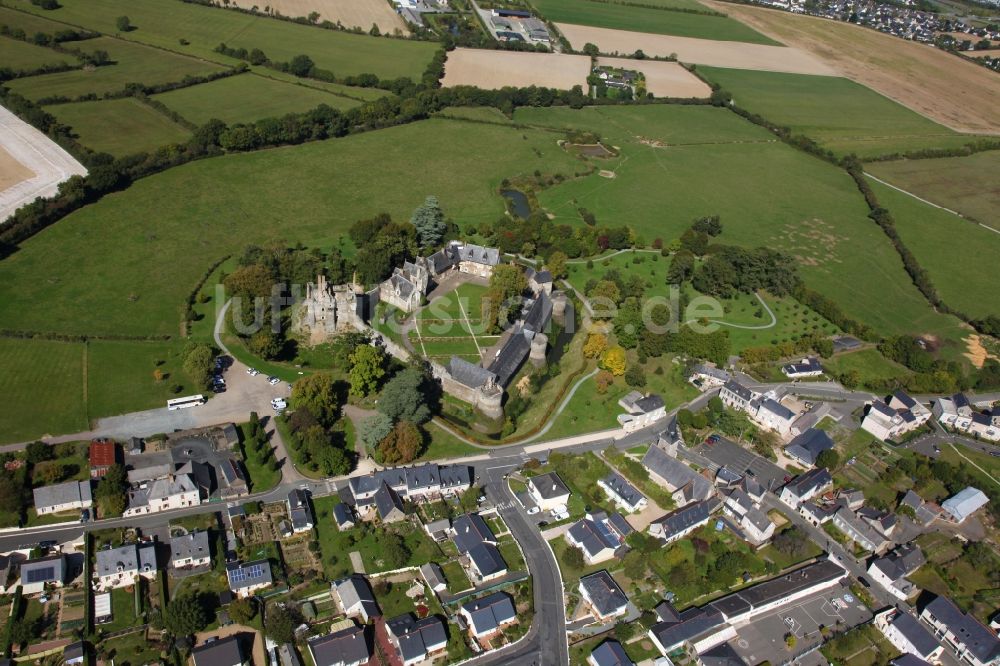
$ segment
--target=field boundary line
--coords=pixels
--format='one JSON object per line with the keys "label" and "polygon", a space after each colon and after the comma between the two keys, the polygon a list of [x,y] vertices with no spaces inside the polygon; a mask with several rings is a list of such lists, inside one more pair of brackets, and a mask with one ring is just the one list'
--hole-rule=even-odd
{"label": "field boundary line", "polygon": [[458,295],[456,299],[463,317],[466,326],[469,332],[472,337],[481,360],[483,354],[480,346],[479,346],[477,337],[473,330],[467,314],[462,303],[462,298]]}
{"label": "field boundary line", "polygon": [[956,216],[964,220],[973,222],[986,229],[995,233],[1000,234],[1000,229],[998,229],[977,221],[971,220],[961,213],[923,198],[913,193],[894,185],[867,172],[863,172],[865,176],[879,183],[928,205]]}
{"label": "field boundary line", "polygon": [[989,478],[1000,487],[1000,482],[992,475],[971,459],[962,453],[953,443],[949,442],[949,444],[956,453]]}
{"label": "field boundary line", "polygon": [[426,357],[427,355],[420,329],[420,321],[419,317],[415,314],[413,318],[414,324],[414,328],[416,331],[419,343],[424,356]]}

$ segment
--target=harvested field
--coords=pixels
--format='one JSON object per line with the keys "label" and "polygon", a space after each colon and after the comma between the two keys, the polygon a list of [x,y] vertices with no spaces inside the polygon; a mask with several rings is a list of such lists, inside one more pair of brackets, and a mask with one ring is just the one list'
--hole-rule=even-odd
{"label": "harvested field", "polygon": [[[280,15],[294,18],[307,17],[315,11],[319,16],[319,21],[328,21],[340,24],[348,28],[359,27],[368,31],[374,23],[382,33],[393,33],[397,30],[408,33],[407,25],[396,12],[383,0],[269,0],[268,6]],[[253,0],[230,0],[229,6],[248,9],[258,5]]]}
{"label": "harvested field", "polygon": [[444,87],[468,85],[486,89],[499,89],[507,86],[524,87],[532,85],[567,90],[576,85],[585,85],[590,69],[590,57],[550,53],[537,53],[458,48],[448,54],[443,82]]}
{"label": "harvested field", "polygon": [[645,77],[647,91],[658,97],[691,98],[705,98],[711,96],[711,87],[678,63],[658,61],[611,58],[598,58],[597,65],[628,69],[642,72]]}
{"label": "harvested field", "polygon": [[68,153],[46,136],[0,106],[0,222],[6,220],[16,209],[38,197],[51,196],[57,191],[58,184],[75,174],[84,175],[87,170]]}
{"label": "harvested field", "polygon": [[994,73],[980,66],[937,49],[846,23],[712,0],[706,0],[706,5],[725,12],[789,46],[798,48],[821,59],[840,74],[865,85],[946,126],[959,132],[1000,134],[1000,81]]}
{"label": "harvested field", "polygon": [[817,58],[801,49],[739,42],[721,41],[610,29],[568,24],[557,24],[557,27],[575,48],[581,48],[588,42],[597,45],[602,52],[631,54],[640,49],[648,55],[665,57],[675,54],[681,62],[721,67],[807,74],[834,74],[833,70]]}

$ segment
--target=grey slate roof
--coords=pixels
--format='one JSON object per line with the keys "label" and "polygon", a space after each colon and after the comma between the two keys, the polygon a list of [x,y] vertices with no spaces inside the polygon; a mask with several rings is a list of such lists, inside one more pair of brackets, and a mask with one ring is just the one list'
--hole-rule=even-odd
{"label": "grey slate roof", "polygon": [[823,370],[821,363],[814,357],[810,357],[800,362],[788,364],[782,367],[782,371],[786,374],[790,375],[821,371]]}
{"label": "grey slate roof", "polygon": [[34,503],[35,509],[53,507],[59,505],[92,501],[91,486],[90,480],[84,481],[72,481],[33,489]]}
{"label": "grey slate roof", "polygon": [[645,499],[641,492],[638,490],[618,473],[613,472],[602,479],[603,483],[614,491],[620,497],[631,506],[635,506],[640,500]]}
{"label": "grey slate roof", "polygon": [[721,613],[711,608],[690,608],[679,615],[677,621],[666,621],[655,624],[650,629],[664,648],[668,650],[718,627],[724,623],[724,619]]}
{"label": "grey slate roof", "polygon": [[444,625],[440,618],[430,615],[417,621],[411,613],[387,620],[387,627],[392,634],[397,637],[400,652],[405,661],[421,658],[425,656],[432,647],[445,644],[447,639]]}
{"label": "grey slate roof", "polygon": [[592,651],[590,657],[597,666],[634,666],[634,662],[627,656],[624,649],[618,641],[614,640],[607,640]]}
{"label": "grey slate roof", "polygon": [[20,565],[20,575],[22,584],[60,582],[65,581],[66,565],[65,555],[59,554],[26,561]]}
{"label": "grey slate roof", "polygon": [[928,662],[911,654],[904,654],[891,660],[890,665],[893,666],[931,666]]}
{"label": "grey slate roof", "polygon": [[401,499],[396,491],[383,481],[381,485],[374,495],[374,500],[379,517],[385,519],[395,510],[404,511]]}
{"label": "grey slate roof", "polygon": [[333,516],[339,528],[349,523],[354,523],[354,517],[349,505],[343,503],[337,503],[333,508]]}
{"label": "grey slate roof", "polygon": [[420,565],[419,570],[425,581],[433,590],[447,584],[443,571],[438,564],[431,562]]}
{"label": "grey slate roof", "polygon": [[489,266],[494,266],[498,265],[500,261],[498,248],[489,248],[473,244],[465,244],[455,248],[460,261],[467,261],[481,264]]}
{"label": "grey slate roof", "polygon": [[569,494],[570,492],[568,488],[558,475],[554,472],[550,472],[529,478],[529,484],[536,489],[537,493],[544,499],[551,499]]}
{"label": "grey slate roof", "polygon": [[930,632],[908,613],[896,612],[889,624],[897,629],[917,650],[920,656],[927,656],[936,650],[940,645]]}
{"label": "grey slate roof", "polygon": [[551,318],[553,306],[551,298],[542,290],[534,300],[523,318],[523,324],[524,328],[535,333],[543,333]]}
{"label": "grey slate roof", "polygon": [[802,497],[815,489],[832,483],[832,478],[827,470],[817,468],[799,475],[789,482],[785,487],[798,497]]}
{"label": "grey slate roof", "polygon": [[804,432],[792,439],[786,447],[786,452],[810,465],[814,465],[817,458],[822,451],[834,449],[834,442],[825,431],[815,428],[809,428]]}
{"label": "grey slate roof", "polygon": [[489,371],[496,375],[498,385],[505,387],[521,366],[530,351],[530,343],[527,337],[520,331],[515,330],[501,349],[498,355],[489,366]]}
{"label": "grey slate roof", "polygon": [[994,633],[981,624],[971,616],[962,612],[951,600],[942,596],[938,596],[925,606],[924,612],[929,612],[965,645],[965,647],[983,663],[988,663],[995,659],[1000,658],[1000,641]]}
{"label": "grey slate roof", "polygon": [[368,619],[380,616],[381,612],[368,581],[363,575],[354,574],[336,583],[336,589],[345,611],[359,605],[363,615]]}
{"label": "grey slate roof", "polygon": [[752,390],[736,381],[736,380],[731,379],[725,383],[724,388],[737,395],[743,400],[748,402],[754,398],[754,393]]}
{"label": "grey slate roof", "polygon": [[592,604],[602,616],[610,615],[628,603],[628,599],[617,583],[607,571],[603,569],[592,574],[582,577],[579,582],[581,589],[586,589]]}
{"label": "grey slate roof", "polygon": [[496,542],[496,538],[483,518],[478,514],[464,514],[455,519],[453,526],[455,532],[454,541],[460,553],[466,553],[478,544],[485,542]]}
{"label": "grey slate roof", "polygon": [[315,524],[307,494],[302,490],[297,488],[291,490],[288,495],[288,501],[290,509],[290,517],[293,527],[297,530],[301,530],[308,529]]}
{"label": "grey slate roof", "polygon": [[233,591],[261,584],[269,584],[273,582],[271,570],[268,560],[264,559],[244,563],[236,562],[226,563],[227,575],[230,587]]}
{"label": "grey slate roof", "polygon": [[171,558],[174,561],[187,558],[195,559],[199,559],[210,555],[209,533],[204,530],[197,530],[183,535],[172,537],[170,542]]}
{"label": "grey slate roof", "polygon": [[603,550],[609,548],[613,550],[617,548],[619,544],[612,541],[600,530],[593,521],[587,518],[583,518],[572,525],[568,531],[570,536],[579,544],[587,556],[591,558],[595,556]]}
{"label": "grey slate roof", "polygon": [[713,490],[712,483],[683,463],[671,457],[658,447],[652,445],[643,458],[642,463],[648,470],[665,481],[676,490],[690,485],[690,495],[697,500],[705,499],[711,495]]}
{"label": "grey slate roof", "polygon": [[315,662],[315,666],[333,666],[337,664],[365,662],[372,656],[368,638],[364,626],[352,626],[327,635],[309,638],[307,642]]}
{"label": "grey slate roof", "polygon": [[722,643],[699,655],[699,660],[702,666],[746,666],[747,662],[737,653],[730,643]]}
{"label": "grey slate roof", "polygon": [[635,531],[634,529],[625,519],[620,513],[612,513],[607,518],[608,522],[613,530],[623,539]]}
{"label": "grey slate roof", "polygon": [[138,545],[133,543],[124,545],[110,550],[97,550],[96,555],[96,571],[99,576],[105,576],[112,575],[120,571],[124,572],[143,571],[156,571],[155,545],[151,544]]}
{"label": "grey slate roof", "polygon": [[840,579],[846,576],[846,571],[830,560],[824,559],[734,593],[708,604],[708,606],[720,611],[730,617],[737,612],[743,612],[743,609],[758,608],[818,584]]}
{"label": "grey slate roof", "polygon": [[699,501],[688,504],[653,521],[653,523],[661,525],[666,539],[708,519],[714,506],[715,502],[705,501]]}
{"label": "grey slate roof", "polygon": [[497,383],[497,376],[494,372],[456,356],[452,356],[449,361],[447,369],[450,375],[457,381],[463,385],[472,388],[479,388],[488,384]]}
{"label": "grey slate roof", "polygon": [[497,629],[506,623],[510,622],[516,618],[516,610],[511,596],[503,592],[495,592],[484,597],[466,603],[462,607],[469,615],[473,629],[476,634],[483,634]]}
{"label": "grey slate roof", "polygon": [[481,576],[486,577],[506,571],[507,565],[499,551],[493,544],[487,543],[480,543],[471,547],[467,554],[474,564]]}
{"label": "grey slate roof", "polygon": [[231,666],[243,663],[244,659],[240,647],[238,637],[234,635],[216,640],[210,643],[192,649],[192,656],[194,660],[195,666]]}
{"label": "grey slate roof", "polygon": [[657,394],[651,394],[636,401],[634,406],[642,413],[648,413],[663,408],[665,404],[661,396]]}

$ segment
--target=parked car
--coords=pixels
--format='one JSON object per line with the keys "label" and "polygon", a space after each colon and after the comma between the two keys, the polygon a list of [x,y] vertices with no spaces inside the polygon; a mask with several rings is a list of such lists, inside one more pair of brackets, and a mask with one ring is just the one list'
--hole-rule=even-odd
{"label": "parked car", "polygon": [[268,383],[273,386],[274,385],[278,384],[280,381],[280,379],[276,377],[272,376],[268,378]]}
{"label": "parked car", "polygon": [[248,368],[246,372],[251,376],[255,376],[259,374],[259,371],[254,368],[250,367],[251,368]]}
{"label": "parked car", "polygon": [[527,510],[527,515],[535,515],[539,513],[540,512],[540,508],[536,506],[533,506]]}

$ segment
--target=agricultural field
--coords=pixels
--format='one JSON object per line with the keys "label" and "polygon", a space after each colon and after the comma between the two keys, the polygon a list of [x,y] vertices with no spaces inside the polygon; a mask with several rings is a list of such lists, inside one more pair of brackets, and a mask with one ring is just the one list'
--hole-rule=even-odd
{"label": "agricultural field", "polygon": [[876,182],[870,182],[871,186],[881,205],[891,211],[900,237],[928,272],[935,287],[946,304],[975,318],[979,318],[1000,312],[1000,296],[997,292],[993,268],[1000,253],[1000,234],[948,212],[928,205],[908,195]]}
{"label": "agricultural field", "polygon": [[848,23],[749,6],[705,0],[707,6],[724,12],[770,37],[824,59],[839,74],[866,86],[955,131],[995,133],[1000,123],[1000,87],[995,84],[994,73],[983,67],[934,48]]}
{"label": "agricultural field", "polygon": [[[435,119],[346,138],[197,161],[138,181],[125,192],[112,195],[71,215],[25,242],[17,253],[0,262],[0,328],[135,335],[177,334],[183,301],[205,270],[222,256],[239,251],[249,243],[276,240],[322,246],[331,242],[355,221],[384,211],[405,220],[429,192],[437,194],[447,215],[464,223],[496,220],[504,211],[504,201],[497,193],[501,180],[535,172],[573,174],[582,164],[557,145],[551,132]],[[422,161],[422,177],[412,179],[412,164],[418,155]]]}
{"label": "agricultural field", "polygon": [[163,146],[185,142],[192,135],[189,131],[162,113],[133,97],[119,99],[79,102],[43,107],[62,123],[71,127],[81,143],[96,152],[105,152],[117,157],[152,151]]}
{"label": "agricultural field", "polygon": [[[93,340],[87,344],[87,412],[92,419],[163,406],[169,398],[199,392],[184,373],[182,367],[182,346],[180,342],[160,341],[117,341]],[[175,394],[170,389],[176,385],[182,389]]]}
{"label": "agricultural field", "polygon": [[[56,65],[61,63],[75,65],[77,60],[71,55],[59,53],[51,49],[7,37],[0,36],[0,66],[16,71],[32,71],[46,65]],[[0,16],[0,24],[4,17]]]}
{"label": "agricultural field", "polygon": [[602,58],[597,59],[597,66],[607,66],[643,72],[647,91],[658,98],[708,98],[711,94],[711,89],[706,83],[677,63],[671,62],[614,58]]}
{"label": "agricultural field", "polygon": [[88,425],[84,395],[84,345],[80,343],[0,338],[0,365],[4,370],[0,375],[0,397],[6,406],[0,418],[0,438],[7,443],[34,439],[48,433],[60,433],[86,430]]}
{"label": "agricultural field", "polygon": [[839,155],[854,153],[862,158],[926,148],[946,148],[964,145],[977,137],[957,133],[862,85],[845,78],[705,67],[697,71],[732,94],[736,104],[777,124],[789,127],[793,132],[806,135]]}
{"label": "agricultural field", "polygon": [[265,118],[280,117],[290,113],[302,113],[324,104],[342,111],[360,104],[357,100],[337,95],[303,84],[291,84],[250,73],[246,73],[202,84],[155,95],[154,99],[161,102],[188,121],[200,126],[212,119],[220,119],[228,124],[249,123]]}
{"label": "agricultural field", "polygon": [[[78,42],[78,49],[86,54],[101,50],[108,52],[112,63],[89,70],[79,70],[41,75],[9,81],[6,85],[14,91],[32,100],[55,97],[66,97],[71,99],[90,94],[100,95],[123,90],[127,84],[137,82],[147,85],[180,82],[187,76],[204,76],[225,69],[219,65],[111,37],[101,37]],[[65,43],[66,48],[71,48],[74,43]]]}
{"label": "agricultural field", "polygon": [[[849,176],[837,168],[770,139],[764,130],[717,109],[658,107],[638,107],[593,109],[577,112],[567,109],[526,109],[515,112],[515,122],[598,129],[605,141],[620,148],[620,156],[602,161],[601,169],[615,173],[612,179],[596,173],[538,192],[539,203],[561,223],[583,224],[577,208],[587,208],[602,225],[628,224],[648,242],[660,237],[666,244],[675,239],[698,217],[720,214],[724,230],[718,242],[783,250],[797,259],[806,284],[835,300],[849,314],[885,333],[909,332],[930,334],[956,342],[966,334],[957,319],[937,314],[910,281],[894,248],[867,216],[868,209]],[[693,145],[670,145],[678,138]]]}
{"label": "agricultural field", "polygon": [[[307,17],[314,13],[318,16],[318,20],[339,23],[348,28],[360,28],[367,31],[375,24],[382,33],[409,33],[405,22],[392,8],[390,4],[381,0],[361,0],[347,3],[334,0],[269,0],[269,6],[271,10],[285,16],[294,18]],[[228,6],[249,9],[257,7],[253,0],[231,0]]]}
{"label": "agricultural field", "polygon": [[552,22],[584,25],[621,30],[681,36],[706,39],[774,45],[779,44],[739,22],[723,16],[677,12],[658,8],[620,5],[589,0],[535,0],[534,7],[547,19]]}
{"label": "agricultural field", "polygon": [[711,11],[707,7],[696,0],[642,0],[640,3],[635,0],[612,0],[615,4],[655,6],[665,9],[682,10],[692,10],[704,12]]}
{"label": "agricultural field", "polygon": [[445,76],[442,82],[445,87],[469,85],[485,89],[499,89],[505,87],[519,87],[536,86],[568,90],[578,85],[584,86],[590,70],[590,58],[586,56],[546,53],[503,51],[463,48],[457,48],[449,53],[445,68]]}
{"label": "agricultural field", "polygon": [[887,359],[875,349],[864,349],[838,354],[823,361],[824,367],[831,373],[837,376],[849,373],[856,372],[861,386],[871,386],[880,387],[895,380],[904,380],[911,372],[903,366]]}
{"label": "agricultural field", "polygon": [[[405,76],[418,80],[438,46],[432,43],[357,35],[190,3],[134,2],[127,0],[65,0],[59,9],[44,12],[45,17],[109,34],[117,33],[116,18],[128,14],[135,29],[127,34],[127,39],[222,63],[234,64],[238,61],[213,52],[221,41],[234,48],[260,49],[274,62],[287,62],[300,53],[309,55],[317,66],[343,76],[371,73],[389,79]],[[10,0],[10,5],[33,13],[43,12],[26,0]]]}
{"label": "agricultural field", "polygon": [[486,293],[486,287],[466,282],[454,291],[434,298],[428,305],[417,313],[415,324],[409,335],[410,344],[425,356],[445,365],[453,354],[474,363],[479,363],[484,357],[486,351],[499,342],[501,336],[485,334],[482,312],[482,300]]}
{"label": "agricultural field", "polygon": [[[676,56],[682,63],[756,70],[831,75],[836,73],[823,60],[801,49],[785,47],[771,43],[754,43],[730,41],[626,30],[569,23],[557,23],[556,27],[575,49],[582,49],[585,44],[592,43],[599,47],[601,52],[612,55],[630,55],[641,49],[646,56],[668,57]],[[716,21],[721,19],[699,16],[697,18]],[[686,15],[675,12],[661,12],[667,14]]]}
{"label": "agricultural field", "polygon": [[995,174],[1000,173],[1000,151],[988,151],[968,156],[918,160],[904,160],[869,164],[865,166],[867,172],[891,184],[930,202],[956,211],[968,218],[982,223],[1000,230],[1000,184]]}

